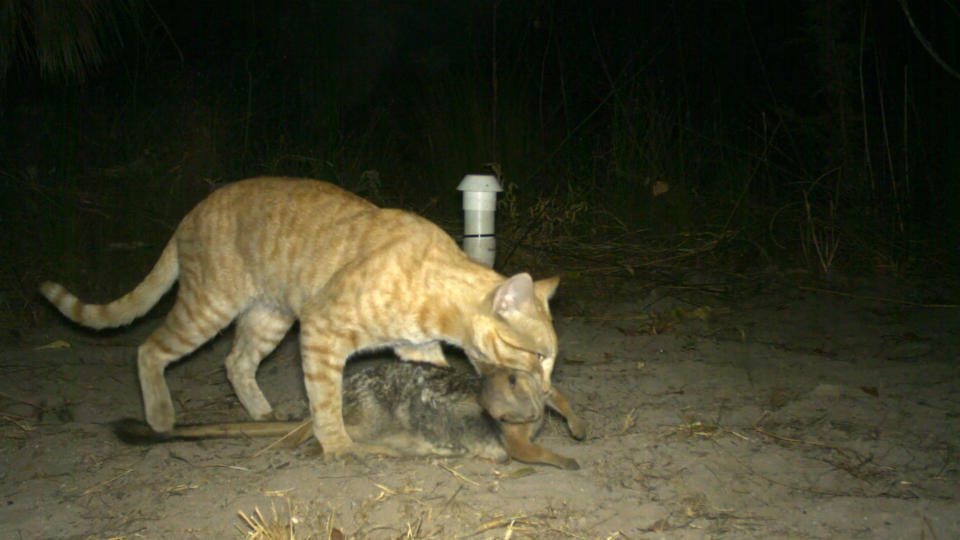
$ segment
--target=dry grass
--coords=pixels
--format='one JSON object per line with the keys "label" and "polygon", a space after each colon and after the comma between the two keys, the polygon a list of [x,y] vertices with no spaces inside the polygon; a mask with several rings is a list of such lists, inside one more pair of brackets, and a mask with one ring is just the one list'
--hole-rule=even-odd
{"label": "dry grass", "polygon": [[[444,464],[437,462],[437,466],[452,474],[461,484],[449,497],[437,497],[414,485],[390,486],[370,480],[378,491],[362,500],[351,512],[356,520],[350,531],[336,525],[335,511],[329,508],[319,511],[314,504],[301,505],[292,501],[287,491],[267,493],[285,499],[280,508],[273,504],[268,513],[255,506],[250,514],[240,509],[237,513],[241,523],[237,528],[241,538],[248,540],[335,540],[376,538],[394,538],[398,540],[416,540],[458,538],[536,539],[545,538],[585,538],[584,533],[556,525],[563,510],[552,509],[532,516],[521,512],[509,514],[481,509],[456,500],[461,493],[479,487],[485,490],[497,490],[497,483],[523,477],[533,472],[531,467],[510,474],[496,475],[496,481],[480,483],[471,480]],[[321,516],[319,520],[311,520],[310,515]]]}
{"label": "dry grass", "polygon": [[295,521],[292,517],[284,520],[277,515],[275,507],[273,510],[273,515],[271,519],[265,518],[258,507],[255,507],[252,517],[247,516],[241,509],[238,514],[249,529],[246,533],[246,538],[253,540],[296,540],[294,528]]}
{"label": "dry grass", "polygon": [[304,525],[304,520],[299,515],[304,513],[292,504],[289,498],[284,497],[286,504],[286,511],[277,512],[276,506],[272,505],[270,517],[265,517],[258,507],[254,508],[253,514],[248,516],[244,511],[239,510],[238,515],[246,527],[238,527],[243,537],[249,540],[342,540],[346,537],[341,530],[333,525],[333,517],[331,513],[320,519],[321,533],[304,536],[297,536],[297,527]]}

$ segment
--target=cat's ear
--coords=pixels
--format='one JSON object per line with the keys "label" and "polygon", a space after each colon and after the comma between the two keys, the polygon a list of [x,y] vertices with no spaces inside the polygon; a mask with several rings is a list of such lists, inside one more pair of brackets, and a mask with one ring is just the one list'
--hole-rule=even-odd
{"label": "cat's ear", "polygon": [[545,300],[551,299],[555,292],[559,284],[560,276],[559,275],[536,281],[534,284],[535,292],[536,296]]}
{"label": "cat's ear", "polygon": [[534,299],[534,286],[533,281],[530,275],[526,273],[520,273],[509,278],[494,291],[492,307],[494,312],[501,315],[505,315],[520,310]]}

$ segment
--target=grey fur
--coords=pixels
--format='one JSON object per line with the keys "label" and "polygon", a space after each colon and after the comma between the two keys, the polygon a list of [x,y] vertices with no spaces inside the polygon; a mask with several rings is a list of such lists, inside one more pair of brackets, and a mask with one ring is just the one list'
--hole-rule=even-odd
{"label": "grey fur", "polygon": [[507,454],[499,440],[499,431],[496,421],[487,414],[477,401],[483,382],[474,373],[412,362],[384,362],[349,370],[344,379],[344,421],[349,434],[356,441],[385,447],[401,455],[475,456],[500,461],[507,460]]}

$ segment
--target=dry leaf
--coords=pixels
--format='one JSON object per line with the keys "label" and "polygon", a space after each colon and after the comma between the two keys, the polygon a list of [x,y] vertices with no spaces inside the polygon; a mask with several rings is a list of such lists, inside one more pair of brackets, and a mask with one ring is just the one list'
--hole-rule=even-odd
{"label": "dry leaf", "polygon": [[665,193],[669,191],[670,187],[666,182],[661,181],[657,181],[653,183],[651,188],[653,197],[656,197]]}

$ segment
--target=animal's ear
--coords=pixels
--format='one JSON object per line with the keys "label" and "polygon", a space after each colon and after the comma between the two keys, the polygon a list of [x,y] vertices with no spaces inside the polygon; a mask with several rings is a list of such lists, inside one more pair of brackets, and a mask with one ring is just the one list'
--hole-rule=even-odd
{"label": "animal's ear", "polygon": [[538,298],[542,298],[548,300],[552,298],[559,284],[560,279],[559,275],[544,279],[534,282],[535,293]]}
{"label": "animal's ear", "polygon": [[502,315],[517,311],[532,301],[534,292],[534,285],[531,276],[526,273],[520,273],[509,278],[497,288],[494,292],[492,305],[494,313]]}

